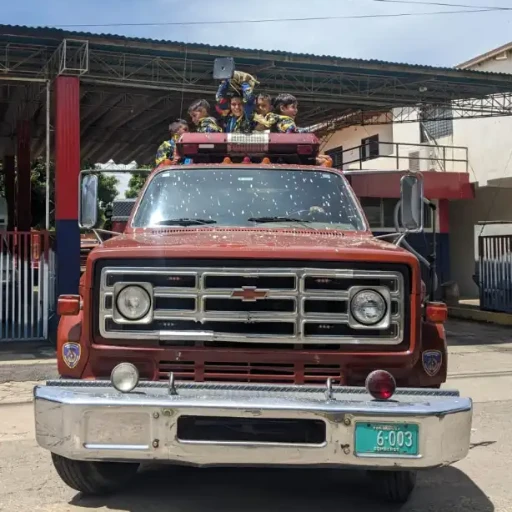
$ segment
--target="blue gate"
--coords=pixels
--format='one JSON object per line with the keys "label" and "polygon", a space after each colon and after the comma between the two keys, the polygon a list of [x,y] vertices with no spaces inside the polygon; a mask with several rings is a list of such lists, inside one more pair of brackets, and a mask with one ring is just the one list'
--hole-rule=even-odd
{"label": "blue gate", "polygon": [[490,311],[512,313],[512,235],[483,235],[478,237],[478,281],[480,292],[480,309]]}

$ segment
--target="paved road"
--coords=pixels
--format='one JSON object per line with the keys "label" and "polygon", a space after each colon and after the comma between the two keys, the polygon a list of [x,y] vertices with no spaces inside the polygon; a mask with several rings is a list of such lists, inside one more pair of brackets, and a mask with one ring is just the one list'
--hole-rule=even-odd
{"label": "paved road", "polygon": [[241,512],[315,511],[374,512],[394,511],[409,512],[492,512],[512,512],[512,473],[508,468],[512,455],[512,444],[509,440],[512,422],[512,330],[451,321],[448,327],[450,338],[450,381],[446,387],[456,387],[475,399],[475,412],[472,437],[472,447],[468,458],[451,467],[421,473],[416,491],[408,504],[400,508],[381,505],[372,498],[363,475],[321,470],[307,471],[216,469],[208,470],[186,469],[145,469],[132,487],[122,494],[105,498],[85,499],[67,487],[58,479],[51,465],[48,453],[38,448],[33,437],[32,405],[23,402],[30,398],[30,383],[11,383],[0,385],[0,511],[15,512],[107,511],[149,512],[153,511],[184,512]]}

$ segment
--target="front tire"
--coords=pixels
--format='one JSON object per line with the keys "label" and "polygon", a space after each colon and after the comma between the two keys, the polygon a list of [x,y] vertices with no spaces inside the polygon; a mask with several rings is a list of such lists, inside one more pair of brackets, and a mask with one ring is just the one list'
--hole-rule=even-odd
{"label": "front tire", "polygon": [[373,481],[374,487],[378,494],[390,502],[400,504],[406,503],[415,487],[417,474],[416,471],[370,471],[369,475]]}
{"label": "front tire", "polygon": [[72,460],[53,453],[51,453],[53,464],[60,478],[70,487],[87,495],[98,495],[107,494],[120,488],[126,484],[134,477],[138,470],[140,464],[136,463],[92,462]]}

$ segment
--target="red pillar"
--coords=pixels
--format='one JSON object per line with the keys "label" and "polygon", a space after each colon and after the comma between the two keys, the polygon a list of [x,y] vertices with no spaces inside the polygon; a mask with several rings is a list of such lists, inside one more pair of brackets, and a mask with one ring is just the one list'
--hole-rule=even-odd
{"label": "red pillar", "polygon": [[5,196],[8,207],[8,223],[7,227],[8,231],[12,231],[15,224],[16,209],[15,208],[15,199],[16,195],[15,186],[15,160],[14,155],[4,155],[3,166],[5,181]]}
{"label": "red pillar", "polygon": [[61,76],[56,78],[55,86],[55,200],[57,275],[57,295],[78,293],[80,274],[80,233],[78,223],[78,184],[80,169],[80,86],[78,77],[67,77]]}
{"label": "red pillar", "polygon": [[30,127],[30,122],[25,120],[19,122],[17,126],[17,194],[16,192],[17,226],[18,230],[23,231],[30,231],[31,225],[31,166],[30,144],[31,140]]}

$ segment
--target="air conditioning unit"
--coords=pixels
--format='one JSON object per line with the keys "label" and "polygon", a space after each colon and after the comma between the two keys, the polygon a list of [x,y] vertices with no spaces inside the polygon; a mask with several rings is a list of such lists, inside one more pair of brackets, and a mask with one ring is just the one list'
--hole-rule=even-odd
{"label": "air conditioning unit", "polygon": [[412,151],[414,152],[410,152],[408,156],[409,160],[409,170],[412,172],[419,172],[420,170],[420,152],[418,151]]}
{"label": "air conditioning unit", "polygon": [[444,163],[436,147],[424,147],[419,150],[409,152],[408,156],[409,160],[409,170],[413,172],[438,171],[444,171]]}

